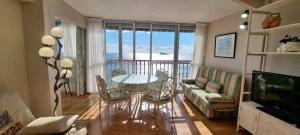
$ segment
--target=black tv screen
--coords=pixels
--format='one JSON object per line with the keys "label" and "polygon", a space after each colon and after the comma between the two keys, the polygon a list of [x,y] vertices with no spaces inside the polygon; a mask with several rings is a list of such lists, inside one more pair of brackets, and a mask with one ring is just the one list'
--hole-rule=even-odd
{"label": "black tv screen", "polygon": [[260,104],[264,106],[264,107],[271,108],[274,110],[282,111],[294,117],[295,119],[295,117],[299,118],[300,116],[300,77],[293,76],[273,73],[257,71],[253,71],[252,77],[251,96],[251,100]]}

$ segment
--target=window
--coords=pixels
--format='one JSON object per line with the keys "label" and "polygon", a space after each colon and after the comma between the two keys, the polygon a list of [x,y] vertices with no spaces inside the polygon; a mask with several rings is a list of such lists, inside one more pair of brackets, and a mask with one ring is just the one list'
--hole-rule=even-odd
{"label": "window", "polygon": [[153,37],[152,54],[152,59],[155,60],[173,60],[174,58],[174,48],[175,36],[175,32],[153,32]]}
{"label": "window", "polygon": [[148,31],[136,31],[136,60],[150,60],[150,32]]}
{"label": "window", "polygon": [[181,60],[186,60],[191,61],[193,58],[194,41],[194,32],[180,32],[179,41],[179,55],[178,59]]}
{"label": "window", "polygon": [[122,59],[123,60],[133,60],[133,31],[131,30],[122,30],[122,53],[123,51],[122,56],[123,54]]}
{"label": "window", "polygon": [[[156,71],[162,69],[167,70],[170,76],[175,76],[178,78],[178,82],[182,78],[188,77],[190,70],[190,63],[192,59],[193,54],[194,40],[194,34],[195,24],[180,24],[158,23],[141,22],[119,21],[108,21],[103,24],[105,24],[106,32],[106,51],[107,61],[108,83],[111,84],[111,71],[116,68],[122,68],[126,70],[129,74],[133,73],[146,74],[150,74],[154,75]],[[178,34],[179,42],[177,45],[176,38]],[[178,58],[174,59],[174,54],[178,54]],[[175,46],[179,46],[179,48],[175,50]]]}
{"label": "window", "polygon": [[119,34],[118,30],[107,30],[105,31],[106,33],[106,59],[109,60],[119,60]]}

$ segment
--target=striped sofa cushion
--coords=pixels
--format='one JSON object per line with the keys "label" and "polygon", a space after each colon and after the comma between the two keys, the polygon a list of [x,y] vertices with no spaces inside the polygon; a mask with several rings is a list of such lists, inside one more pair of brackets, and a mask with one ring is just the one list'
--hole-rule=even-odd
{"label": "striped sofa cushion", "polygon": [[203,77],[203,73],[205,68],[203,67],[205,66],[201,66],[198,70],[196,76],[196,78]]}
{"label": "striped sofa cushion", "polygon": [[237,99],[239,95],[239,91],[241,84],[241,79],[242,79],[240,75],[236,74],[231,74],[229,78],[226,81],[226,85],[224,85],[223,92],[224,95],[226,95],[234,97]]}

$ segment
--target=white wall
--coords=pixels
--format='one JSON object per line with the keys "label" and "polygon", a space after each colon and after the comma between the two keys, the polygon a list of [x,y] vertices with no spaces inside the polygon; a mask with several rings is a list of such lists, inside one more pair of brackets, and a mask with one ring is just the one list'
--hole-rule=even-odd
{"label": "white wall", "polygon": [[38,52],[42,46],[41,42],[41,38],[45,32],[44,26],[42,1],[38,0],[31,3],[22,3],[23,23],[24,31],[24,35],[26,51],[26,59],[29,87],[30,91],[31,105],[31,110],[36,117],[44,116],[48,116],[52,115],[51,101],[50,94],[49,81],[48,70],[47,66],[43,62],[43,60],[39,57]]}
{"label": "white wall", "polygon": [[[78,26],[84,28],[86,27],[86,23],[85,16],[78,12],[67,4],[62,0],[43,0],[44,23],[45,29],[45,34],[49,34],[51,28],[55,26],[55,20],[58,19],[62,20],[63,19],[71,21]],[[53,86],[55,81],[54,78],[56,74],[53,69],[49,68],[48,72],[49,74],[50,93],[52,102],[51,103],[52,108],[54,108],[55,104],[54,105],[55,95],[53,91]],[[57,110],[58,114],[62,114],[61,101],[60,99],[60,101]]]}
{"label": "white wall", "polygon": [[18,0],[0,0],[0,17],[1,15],[0,24],[0,60],[1,64],[0,69],[0,91],[5,90],[16,91],[24,101],[27,106],[30,106],[29,90],[28,85],[28,78],[26,69],[25,52],[23,33],[22,17],[21,4]]}

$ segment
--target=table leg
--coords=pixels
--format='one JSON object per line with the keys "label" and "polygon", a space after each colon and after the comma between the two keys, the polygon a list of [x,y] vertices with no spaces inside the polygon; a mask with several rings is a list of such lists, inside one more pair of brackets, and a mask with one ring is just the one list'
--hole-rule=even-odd
{"label": "table leg", "polygon": [[132,94],[130,90],[129,92],[129,97],[130,95],[129,100],[129,113],[131,113],[131,109],[132,99],[132,95],[130,94]]}

